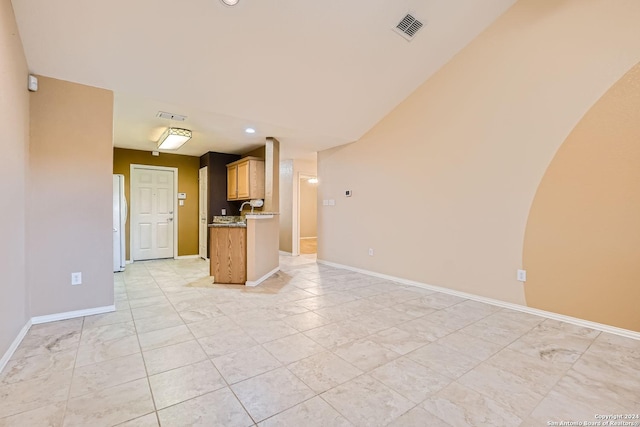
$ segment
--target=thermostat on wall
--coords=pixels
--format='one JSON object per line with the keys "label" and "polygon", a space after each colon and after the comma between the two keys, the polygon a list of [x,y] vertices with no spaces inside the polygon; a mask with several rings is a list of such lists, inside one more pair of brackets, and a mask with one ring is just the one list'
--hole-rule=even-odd
{"label": "thermostat on wall", "polygon": [[187,197],[186,193],[178,193],[178,199],[181,200],[185,200]]}

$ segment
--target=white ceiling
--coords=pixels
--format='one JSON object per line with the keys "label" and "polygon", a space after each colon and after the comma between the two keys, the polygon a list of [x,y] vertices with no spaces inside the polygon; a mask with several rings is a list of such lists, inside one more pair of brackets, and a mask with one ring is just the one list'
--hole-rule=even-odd
{"label": "white ceiling", "polygon": [[[177,154],[200,155],[208,151],[243,153],[262,144],[268,135],[281,140],[282,159],[304,157],[310,153],[358,139],[516,1],[503,0],[241,0],[236,7],[226,7],[218,0],[112,0],[104,2],[81,0],[12,0],[30,71],[37,74],[113,90],[115,94],[114,146],[150,150],[169,121],[154,116],[160,110],[189,116],[185,122],[172,124],[191,129],[194,136]],[[427,24],[409,43],[391,30],[408,11]],[[256,127],[257,133],[251,136],[243,133],[246,126]]]}

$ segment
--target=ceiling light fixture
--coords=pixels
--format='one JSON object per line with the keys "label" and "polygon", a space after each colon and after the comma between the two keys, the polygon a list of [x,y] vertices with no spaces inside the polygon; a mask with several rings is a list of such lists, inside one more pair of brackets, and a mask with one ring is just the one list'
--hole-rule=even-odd
{"label": "ceiling light fixture", "polygon": [[249,134],[253,134],[257,131],[253,128],[249,128],[251,127],[245,129],[245,132]]}
{"label": "ceiling light fixture", "polygon": [[157,149],[170,150],[175,150],[179,148],[191,138],[192,134],[191,130],[179,128],[169,127],[162,135],[158,141]]}
{"label": "ceiling light fixture", "polygon": [[234,6],[240,1],[238,0],[221,0],[223,4],[227,5],[228,6]]}

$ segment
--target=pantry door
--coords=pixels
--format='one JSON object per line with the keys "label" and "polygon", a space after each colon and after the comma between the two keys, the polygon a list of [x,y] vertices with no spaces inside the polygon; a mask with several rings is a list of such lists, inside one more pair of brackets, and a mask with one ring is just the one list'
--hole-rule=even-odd
{"label": "pantry door", "polygon": [[131,240],[132,256],[133,261],[168,258],[174,258],[175,254],[174,242],[177,229],[176,191],[177,169],[142,165],[131,165]]}

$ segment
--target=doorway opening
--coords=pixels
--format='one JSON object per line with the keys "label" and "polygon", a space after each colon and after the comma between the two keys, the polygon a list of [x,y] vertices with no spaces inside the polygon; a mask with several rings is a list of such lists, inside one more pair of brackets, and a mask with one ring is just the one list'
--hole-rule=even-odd
{"label": "doorway opening", "polygon": [[298,193],[298,234],[299,254],[317,254],[317,179],[315,176],[300,174],[299,178]]}
{"label": "doorway opening", "polygon": [[131,212],[131,257],[133,261],[169,258],[175,258],[177,251],[178,214],[176,193],[178,186],[178,172],[177,168],[132,164],[130,176]]}

